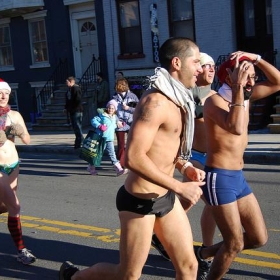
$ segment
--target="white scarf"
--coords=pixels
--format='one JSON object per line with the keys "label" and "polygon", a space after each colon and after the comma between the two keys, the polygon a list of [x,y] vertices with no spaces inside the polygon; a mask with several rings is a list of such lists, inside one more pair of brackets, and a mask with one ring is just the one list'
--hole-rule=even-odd
{"label": "white scarf", "polygon": [[193,141],[194,129],[195,105],[194,101],[193,96],[190,90],[188,89],[180,82],[171,77],[170,73],[165,69],[158,66],[155,70],[155,75],[150,77],[150,87],[156,88],[173,101],[174,103],[182,108],[185,114],[185,121],[183,125],[183,134],[181,140],[180,149],[180,153],[179,157],[184,159],[189,160],[191,153],[191,149]]}
{"label": "white scarf", "polygon": [[[232,103],[232,89],[225,83],[219,88],[218,92],[221,97],[225,100],[230,103]],[[245,109],[245,111],[249,103],[249,100],[244,100]]]}

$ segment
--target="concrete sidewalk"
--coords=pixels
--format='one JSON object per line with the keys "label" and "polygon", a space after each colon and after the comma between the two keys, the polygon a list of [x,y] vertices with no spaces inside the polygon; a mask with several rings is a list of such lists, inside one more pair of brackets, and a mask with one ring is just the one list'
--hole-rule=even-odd
{"label": "concrete sidewalk", "polygon": [[[37,132],[30,130],[31,140],[31,145],[25,145],[20,142],[20,139],[16,139],[16,144],[18,152],[27,152],[48,153],[73,154],[74,156],[79,154],[79,151],[74,149],[73,145],[75,137],[72,131],[60,132],[55,132],[51,133],[47,132]],[[268,129],[264,129],[262,130],[254,131],[249,133],[249,141],[248,146],[245,152],[244,157],[245,163],[272,164],[280,164],[280,134],[270,134]],[[84,131],[88,131],[85,128]]]}

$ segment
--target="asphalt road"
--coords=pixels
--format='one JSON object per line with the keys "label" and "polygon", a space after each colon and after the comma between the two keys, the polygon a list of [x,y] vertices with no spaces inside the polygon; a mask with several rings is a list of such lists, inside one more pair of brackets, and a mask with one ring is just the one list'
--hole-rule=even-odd
{"label": "asphalt road", "polygon": [[[15,248],[8,233],[5,214],[0,216],[0,279],[6,280],[17,279],[39,280],[56,279],[60,264],[65,260],[70,260],[82,268],[101,261],[118,262],[118,249],[119,225],[118,214],[115,207],[115,196],[118,189],[124,182],[125,176],[115,177],[113,169],[108,161],[104,161],[98,176],[90,176],[86,171],[86,163],[78,159],[73,155],[20,153],[21,161],[21,173],[19,183],[19,196],[21,203],[22,224],[25,242],[27,246],[37,256],[38,260],[33,266],[24,266],[15,260]],[[269,241],[265,246],[257,250],[250,250],[242,252],[234,262],[225,279],[280,279],[280,246],[279,242],[280,228],[280,217],[278,212],[280,197],[280,167],[271,165],[245,165],[245,175],[259,200],[266,221],[269,234]],[[163,260],[155,249],[151,248],[141,279],[145,280],[164,279],[175,279],[175,273],[171,262]],[[199,220],[204,203],[200,202],[190,210],[189,216],[192,226],[195,244],[201,243]],[[221,237],[218,230],[215,235],[215,241],[220,241]],[[174,177],[181,178],[177,172]]]}

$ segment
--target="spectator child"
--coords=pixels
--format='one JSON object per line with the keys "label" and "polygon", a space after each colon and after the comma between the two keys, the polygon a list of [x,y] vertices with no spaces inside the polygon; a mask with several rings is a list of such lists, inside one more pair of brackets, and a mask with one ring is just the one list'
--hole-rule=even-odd
{"label": "spectator child", "polygon": [[[107,103],[106,109],[98,109],[98,115],[94,117],[91,121],[92,126],[95,128],[97,133],[101,134],[105,142],[105,146],[101,153],[103,154],[105,150],[107,151],[111,161],[118,176],[126,173],[120,164],[116,157],[114,146],[114,139],[115,129],[122,126],[122,123],[117,119],[116,112],[118,104],[115,100],[112,100]],[[94,165],[89,165],[87,169],[92,175],[98,175]],[[99,157],[102,158],[102,155]]]}

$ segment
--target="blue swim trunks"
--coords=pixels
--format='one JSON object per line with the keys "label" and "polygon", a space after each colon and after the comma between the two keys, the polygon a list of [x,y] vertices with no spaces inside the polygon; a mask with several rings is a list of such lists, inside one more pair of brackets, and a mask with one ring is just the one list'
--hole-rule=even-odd
{"label": "blue swim trunks", "polygon": [[190,160],[198,161],[201,165],[205,166],[206,160],[206,153],[203,153],[196,150],[192,149],[192,153],[191,151],[192,154],[190,158]]}
{"label": "blue swim trunks", "polygon": [[214,206],[226,204],[233,202],[252,193],[252,191],[245,179],[242,170],[230,170],[215,168],[211,168],[206,166],[204,170],[206,173],[206,184],[202,188],[204,196],[206,200],[210,205]]}

